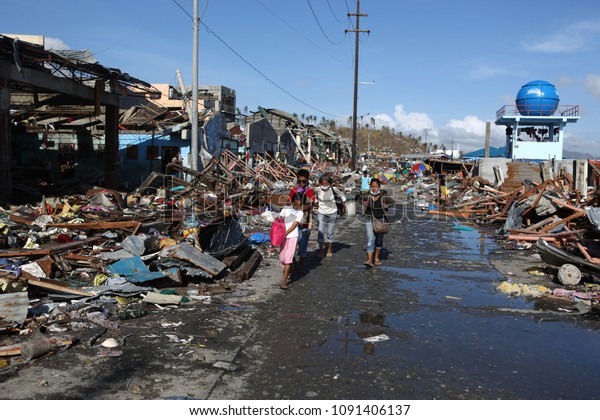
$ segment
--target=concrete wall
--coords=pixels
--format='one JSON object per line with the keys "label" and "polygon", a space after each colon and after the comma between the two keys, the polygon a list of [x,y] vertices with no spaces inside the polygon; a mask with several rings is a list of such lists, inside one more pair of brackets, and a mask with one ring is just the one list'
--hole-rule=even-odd
{"label": "concrete wall", "polygon": [[480,158],[478,161],[478,168],[477,172],[478,176],[491,183],[495,185],[496,177],[493,170],[494,166],[498,166],[500,169],[504,177],[506,177],[507,171],[507,162],[513,161],[512,159],[504,158]]}
{"label": "concrete wall", "polygon": [[[498,166],[500,169],[502,174],[506,179],[508,170],[507,163],[514,160],[507,158],[481,158],[479,161],[477,175],[493,184],[496,182],[496,178],[493,167]],[[575,174],[576,160],[555,160],[552,168],[554,177],[558,177],[561,173],[566,173],[570,175],[575,179]]]}

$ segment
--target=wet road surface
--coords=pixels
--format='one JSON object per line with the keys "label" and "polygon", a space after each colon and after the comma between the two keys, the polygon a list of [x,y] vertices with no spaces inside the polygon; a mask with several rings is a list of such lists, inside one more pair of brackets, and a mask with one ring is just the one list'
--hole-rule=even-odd
{"label": "wet road surface", "polygon": [[[454,221],[433,219],[398,205],[392,231],[384,239],[383,266],[370,269],[363,267],[365,234],[360,220],[345,221],[339,224],[333,257],[320,260],[314,254],[308,261],[309,271],[296,277],[289,290],[279,292],[262,314],[257,332],[242,348],[236,361],[245,367],[244,372],[235,374],[243,377],[245,385],[242,395],[229,395],[218,387],[212,398],[256,399],[595,399],[600,381],[600,364],[596,358],[600,345],[600,320],[593,319],[583,323],[571,316],[535,312],[533,303],[521,298],[510,298],[496,291],[495,285],[506,278],[490,264],[487,256],[500,250],[489,233],[463,227]],[[316,250],[316,231],[312,232],[309,249]],[[364,338],[385,335],[382,341],[368,342]],[[227,375],[220,386],[226,388]]]}

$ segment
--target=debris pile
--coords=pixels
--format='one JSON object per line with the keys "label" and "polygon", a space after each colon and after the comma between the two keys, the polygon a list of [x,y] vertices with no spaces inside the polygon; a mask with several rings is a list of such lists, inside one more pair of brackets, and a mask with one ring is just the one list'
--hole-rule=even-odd
{"label": "debris pile", "polygon": [[600,273],[600,248],[599,243],[600,221],[599,192],[600,170],[597,162],[588,161],[593,185],[582,188],[581,183],[574,182],[573,177],[566,173],[537,182],[525,179],[517,189],[507,190],[501,186],[495,186],[480,177],[453,177],[448,183],[448,200],[442,208],[436,208],[440,197],[434,181],[428,184],[423,179],[420,190],[412,191],[418,207],[429,205],[429,213],[447,217],[465,220],[475,225],[496,226],[496,237],[509,249],[531,249],[538,252],[543,262],[558,268],[557,279],[563,285],[577,285],[585,272],[589,278]]}
{"label": "debris pile", "polygon": [[[261,162],[251,167],[235,155],[225,152],[223,160],[212,159],[202,171],[194,171],[175,163],[169,164],[165,173],[154,172],[131,194],[95,186],[85,193],[58,197],[47,197],[37,204],[0,208],[0,332],[11,338],[0,341],[0,360],[9,365],[22,365],[46,353],[60,351],[75,345],[97,346],[102,335],[119,328],[120,324],[165,308],[210,303],[212,295],[235,294],[237,285],[253,276],[264,257],[276,254],[267,234],[274,216],[287,201],[297,169],[283,164],[267,155]],[[326,171],[337,171],[336,181],[352,190],[354,177],[344,174],[327,162],[316,161],[311,168],[315,177]],[[124,338],[109,337],[101,342],[107,357],[120,355],[113,342]],[[219,307],[218,312],[232,316],[243,307],[232,304]]]}

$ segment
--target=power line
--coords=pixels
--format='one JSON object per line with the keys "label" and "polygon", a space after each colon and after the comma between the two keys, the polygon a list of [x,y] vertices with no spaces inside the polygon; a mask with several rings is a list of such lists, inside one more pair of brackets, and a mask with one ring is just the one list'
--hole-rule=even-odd
{"label": "power line", "polygon": [[340,116],[335,115],[319,109],[310,105],[297,97],[278,84],[257,68],[246,59],[242,56],[230,46],[213,31],[203,22],[200,22],[202,26],[204,26],[208,33],[209,33],[219,40],[222,43],[232,52],[259,74],[267,81],[279,89],[286,94],[300,103],[314,110],[329,116],[339,118]]}
{"label": "power line", "polygon": [[343,25],[343,22],[339,20],[333,10],[329,0],[327,0],[327,3],[331,12],[335,19],[338,23],[342,23]]}
{"label": "power line", "polygon": [[[172,1],[186,14],[193,20],[193,18],[179,3],[175,0]],[[199,19],[202,19],[206,13],[209,2],[209,0],[206,0],[206,1],[203,12],[202,13],[200,17],[199,15]]]}
{"label": "power line", "polygon": [[346,67],[352,70],[352,67],[346,63],[337,58],[332,55],[327,51],[313,41],[291,25],[266,6],[259,0],[254,0],[272,14],[283,23],[301,36],[310,43],[316,47],[324,53],[329,56],[334,60]]}
{"label": "power line", "polygon": [[349,8],[347,0],[345,0],[346,10],[347,8],[347,14],[348,20],[353,29],[355,29],[354,24],[350,16],[351,12],[350,13],[350,8]]}
{"label": "power line", "polygon": [[179,4],[176,0],[172,0],[174,4],[175,3],[189,18],[193,20],[194,18]]}
{"label": "power line", "polygon": [[[228,44],[213,31],[202,21],[200,21],[201,25],[204,26],[208,33],[212,35],[216,38],[232,52],[259,74],[267,81],[279,89],[286,94],[300,103],[316,111],[329,116],[337,118],[342,118],[342,117],[319,109],[310,105],[297,97],[278,84],[257,68],[255,66],[242,56]],[[176,0],[172,0],[181,10],[193,20],[193,18]]]}
{"label": "power line", "polygon": [[142,31],[137,31],[131,35],[112,45],[101,50],[91,53],[91,55],[95,57],[96,56],[117,46],[122,44],[131,39],[138,36],[141,32]]}
{"label": "power line", "polygon": [[307,0],[307,2],[315,20],[318,26],[326,39],[333,45],[338,45],[342,42],[335,43],[329,38],[323,29],[321,25],[309,0]]}

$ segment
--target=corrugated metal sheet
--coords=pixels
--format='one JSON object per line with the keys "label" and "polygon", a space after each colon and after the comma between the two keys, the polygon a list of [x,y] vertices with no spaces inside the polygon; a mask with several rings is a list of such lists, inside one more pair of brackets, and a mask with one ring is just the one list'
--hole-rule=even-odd
{"label": "corrugated metal sheet", "polygon": [[537,183],[542,182],[541,172],[540,167],[538,162],[507,162],[507,172],[504,183],[502,187],[502,191],[509,192],[515,190],[521,187],[526,179],[527,180]]}
{"label": "corrugated metal sheet", "polygon": [[28,292],[19,292],[15,293],[10,293],[0,294],[0,330],[14,325],[15,323],[21,325],[26,320],[29,305]]}

